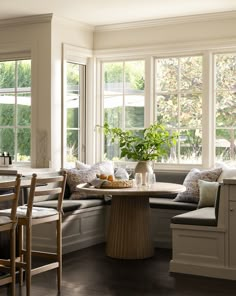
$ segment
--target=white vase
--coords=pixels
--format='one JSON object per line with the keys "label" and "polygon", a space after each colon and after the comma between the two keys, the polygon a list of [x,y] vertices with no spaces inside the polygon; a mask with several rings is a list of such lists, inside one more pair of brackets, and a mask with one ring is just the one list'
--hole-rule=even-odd
{"label": "white vase", "polygon": [[136,166],[134,172],[135,173],[142,173],[142,184],[145,185],[146,185],[146,179],[145,177],[146,173],[153,173],[152,162],[150,161],[139,161]]}

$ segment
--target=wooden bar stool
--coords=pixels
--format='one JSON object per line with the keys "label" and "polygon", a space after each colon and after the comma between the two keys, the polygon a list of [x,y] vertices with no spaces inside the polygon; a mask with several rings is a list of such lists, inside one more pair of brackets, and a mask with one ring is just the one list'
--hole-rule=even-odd
{"label": "wooden bar stool", "polygon": [[[19,206],[17,207],[18,227],[19,253],[19,257],[16,262],[16,266],[19,267],[20,275],[20,284],[23,285],[23,271],[25,271],[26,281],[26,295],[31,296],[31,280],[32,276],[52,269],[57,269],[57,283],[58,291],[60,291],[62,274],[62,232],[61,228],[62,212],[62,204],[65,188],[67,175],[64,171],[62,175],[38,176],[35,174],[32,175],[29,195],[27,205]],[[32,236],[33,226],[45,223],[53,222],[55,221],[56,228],[55,228],[57,244],[57,251],[53,253],[32,250]],[[47,198],[52,198],[57,200],[57,208],[37,207],[34,203],[34,197]],[[32,256],[37,256],[47,258],[54,262],[43,264],[37,268],[32,268]]]}
{"label": "wooden bar stool", "polygon": [[19,197],[20,189],[21,176],[18,174],[15,181],[4,181],[0,183],[0,189],[3,193],[0,193],[0,203],[7,202],[11,203],[11,207],[8,215],[4,215],[4,213],[0,213],[0,232],[8,231],[10,239],[10,259],[0,259],[0,264],[1,270],[3,267],[3,272],[5,273],[7,269],[10,269],[10,272],[5,274],[5,275],[0,277],[0,285],[3,285],[11,283],[11,296],[15,296],[15,270],[16,236],[16,228],[17,222],[16,213],[18,202]]}

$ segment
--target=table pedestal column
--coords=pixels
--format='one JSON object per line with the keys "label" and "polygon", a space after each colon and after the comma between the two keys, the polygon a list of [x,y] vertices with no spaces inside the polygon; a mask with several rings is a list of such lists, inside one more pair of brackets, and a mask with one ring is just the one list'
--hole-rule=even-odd
{"label": "table pedestal column", "polygon": [[106,252],[108,256],[120,259],[142,259],[152,257],[154,253],[153,245],[151,240],[150,229],[150,214],[149,198],[141,196],[117,196],[113,195],[112,199],[112,203],[109,223],[107,245]]}

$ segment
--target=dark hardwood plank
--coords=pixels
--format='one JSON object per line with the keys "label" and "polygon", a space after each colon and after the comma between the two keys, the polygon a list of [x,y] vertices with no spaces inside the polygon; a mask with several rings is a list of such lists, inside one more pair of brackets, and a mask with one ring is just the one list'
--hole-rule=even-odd
{"label": "dark hardwood plank", "polygon": [[[105,245],[102,244],[68,254],[64,255],[63,260],[63,276],[61,296],[158,296],[228,296],[235,295],[236,287],[236,281],[232,281],[178,274],[169,274],[169,262],[171,258],[171,250],[161,249],[155,249],[155,254],[153,258],[141,260],[119,260],[110,258],[105,255]],[[57,296],[55,271],[51,271],[33,277],[32,282],[32,295],[37,296]],[[25,295],[25,286],[20,290],[17,284],[17,295],[21,296]],[[1,296],[7,295],[7,287],[1,287],[0,292]]]}

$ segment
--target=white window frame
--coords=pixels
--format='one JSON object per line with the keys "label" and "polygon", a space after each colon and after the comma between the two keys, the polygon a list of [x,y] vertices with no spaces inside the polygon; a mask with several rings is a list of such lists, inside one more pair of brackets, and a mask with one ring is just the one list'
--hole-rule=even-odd
{"label": "white window frame", "polygon": [[[166,170],[182,170],[187,171],[193,167],[201,169],[211,168],[215,166],[215,109],[214,86],[214,62],[213,58],[214,54],[235,52],[236,48],[229,42],[228,47],[226,41],[223,46],[223,43],[215,41],[211,43],[202,44],[202,48],[199,49],[199,44],[194,43],[184,44],[167,44],[149,48],[135,48],[131,49],[103,50],[96,52],[97,68],[96,76],[99,85],[97,89],[97,99],[100,106],[96,116],[98,125],[103,125],[103,112],[102,91],[101,87],[102,83],[102,78],[101,63],[106,62],[126,60],[144,59],[146,64],[145,67],[145,117],[145,127],[149,126],[154,121],[155,115],[154,109],[155,95],[155,76],[154,78],[155,69],[154,62],[155,58],[166,58],[182,56],[201,55],[203,56],[203,78],[202,117],[202,132],[203,136],[202,141],[202,165],[194,164],[167,164],[155,163],[155,169]],[[96,132],[96,160],[98,161],[102,159],[103,153],[103,134],[100,132]]]}
{"label": "white window frame", "polygon": [[[17,161],[17,156],[16,158],[17,152],[17,130],[21,128],[28,128],[32,130],[32,123],[33,119],[32,112],[32,59],[29,51],[21,51],[23,52],[5,53],[0,53],[0,60],[1,62],[5,62],[9,61],[16,62],[24,60],[30,60],[31,64],[31,81],[30,92],[31,98],[30,96],[31,104],[31,122],[29,126],[18,126],[16,122],[16,112],[14,118],[14,123],[12,127],[14,130],[14,140],[15,138],[14,153],[16,155],[11,155],[14,156],[13,164],[15,165],[28,166],[31,164],[32,160],[32,131],[31,133],[30,138],[31,142],[30,147],[30,161]],[[17,112],[17,93],[22,93],[17,90],[16,86],[14,86],[15,101],[14,106],[15,104],[15,109]],[[17,75],[16,70],[18,69],[15,69],[15,76],[17,79]],[[1,126],[2,129],[5,126]]]}
{"label": "white window frame", "polygon": [[88,119],[88,114],[91,110],[91,99],[89,99],[93,92],[92,84],[86,83],[87,80],[93,82],[93,79],[91,79],[92,67],[93,59],[92,61],[93,51],[67,44],[63,44],[63,56],[62,75],[63,79],[62,88],[62,150],[61,159],[62,167],[64,167],[66,163],[66,126],[67,122],[66,117],[66,109],[64,104],[66,96],[66,66],[67,62],[83,65],[86,67],[85,71],[85,90],[84,88],[85,96],[85,101],[80,100],[80,150],[79,154],[80,156],[80,160],[84,162],[89,162],[87,156],[90,153],[92,153],[91,148],[87,151],[87,147],[91,147],[93,141],[86,136],[88,132],[91,128],[91,123]]}

